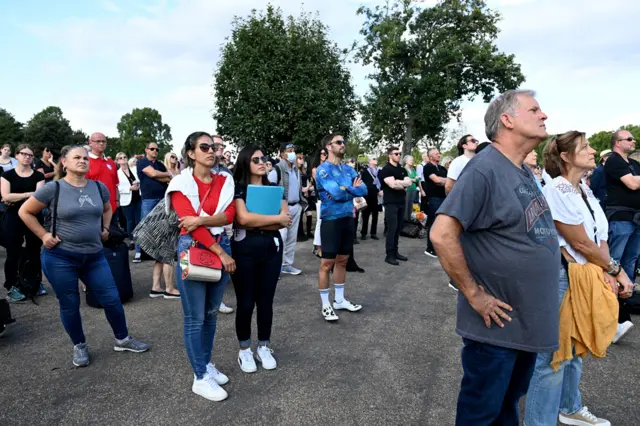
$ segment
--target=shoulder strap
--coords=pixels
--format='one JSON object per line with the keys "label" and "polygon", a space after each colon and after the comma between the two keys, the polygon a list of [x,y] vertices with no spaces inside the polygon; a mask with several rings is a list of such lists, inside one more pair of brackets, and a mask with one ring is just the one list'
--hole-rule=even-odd
{"label": "shoulder strap", "polygon": [[597,239],[597,229],[595,215],[593,210],[590,205],[586,196],[586,195],[581,187],[580,188],[580,192],[581,196],[589,211],[594,221],[594,243],[595,241],[597,245],[598,244]]}
{"label": "shoulder strap", "polygon": [[51,233],[54,239],[56,236],[56,229],[57,211],[58,203],[59,199],[60,187],[59,181],[54,181],[55,185],[54,200],[55,204],[53,206],[51,218]]}
{"label": "shoulder strap", "polygon": [[281,170],[279,164],[275,166],[277,176],[277,180],[276,184],[279,185],[281,181]]}

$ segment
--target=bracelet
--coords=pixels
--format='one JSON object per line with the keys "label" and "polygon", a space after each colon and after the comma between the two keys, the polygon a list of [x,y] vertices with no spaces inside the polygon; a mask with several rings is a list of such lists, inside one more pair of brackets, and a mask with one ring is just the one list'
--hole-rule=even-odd
{"label": "bracelet", "polygon": [[607,273],[613,276],[617,276],[620,272],[620,266],[619,262],[618,262],[612,258],[611,258],[608,264],[607,265],[608,270]]}
{"label": "bracelet", "polygon": [[617,270],[612,273],[609,274],[613,276],[614,277],[616,277],[621,273],[622,269],[622,268],[619,263],[617,266]]}
{"label": "bracelet", "polygon": [[109,229],[105,227],[101,228],[104,230],[102,231],[106,231],[109,232]]}

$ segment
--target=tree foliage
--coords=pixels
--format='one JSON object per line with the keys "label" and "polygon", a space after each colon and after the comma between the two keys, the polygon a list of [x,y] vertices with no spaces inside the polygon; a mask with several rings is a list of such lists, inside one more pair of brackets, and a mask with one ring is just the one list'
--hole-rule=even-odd
{"label": "tree foliage", "polygon": [[89,137],[83,130],[79,129],[78,130],[74,130],[71,136],[71,143],[75,145],[86,145],[88,142]]}
{"label": "tree foliage", "polygon": [[16,120],[13,114],[2,108],[0,108],[0,144],[3,145],[8,143],[14,148],[23,141],[23,124]]}
{"label": "tree foliage", "polygon": [[362,113],[372,141],[386,140],[398,144],[403,143],[403,153],[410,153],[415,142],[425,137],[436,140],[448,121],[455,117],[459,119],[461,101],[480,95],[488,102],[495,92],[517,88],[525,79],[513,56],[498,51],[494,43],[498,34],[499,13],[488,8],[484,0],[441,0],[432,7],[423,7],[410,0],[388,0],[386,5],[373,8],[361,7],[357,13],[366,17],[361,31],[365,43],[358,48],[356,56],[365,65],[374,65],[375,72],[369,77],[374,80],[366,97]]}
{"label": "tree foliage", "polygon": [[300,16],[283,18],[281,9],[268,5],[265,13],[254,10],[247,18],[236,17],[233,22],[232,34],[222,49],[221,58],[214,76],[215,108],[213,115],[218,127],[217,131],[240,147],[252,143],[262,145],[268,153],[275,153],[282,142],[292,142],[304,152],[312,152],[318,147],[322,137],[332,131],[340,131],[348,138],[358,103],[350,81],[350,75],[344,65],[339,47],[328,39],[328,28],[316,18],[303,12]]}
{"label": "tree foliage", "polygon": [[36,151],[40,151],[43,147],[49,147],[56,156],[65,145],[69,145],[72,141],[73,131],[68,120],[64,117],[61,109],[56,106],[50,106],[33,116],[29,121],[24,129],[24,142],[32,146]]}
{"label": "tree foliage", "polygon": [[135,108],[129,113],[123,115],[120,121],[117,125],[117,129],[119,133],[119,138],[108,142],[107,153],[112,156],[121,151],[131,155],[143,153],[147,144],[151,142],[156,142],[160,150],[160,155],[170,152],[172,148],[171,143],[172,139],[171,132],[169,125],[163,123],[161,114],[155,109],[146,107],[144,108]]}

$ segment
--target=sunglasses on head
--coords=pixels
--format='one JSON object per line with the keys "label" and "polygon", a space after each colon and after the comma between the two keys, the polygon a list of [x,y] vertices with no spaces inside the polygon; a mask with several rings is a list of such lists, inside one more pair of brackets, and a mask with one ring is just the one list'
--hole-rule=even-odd
{"label": "sunglasses on head", "polygon": [[148,147],[150,148],[146,148],[151,151],[152,151],[152,152],[160,150],[158,149],[160,148],[152,147]]}
{"label": "sunglasses on head", "polygon": [[619,139],[616,141],[626,141],[631,142],[635,141],[635,138],[633,137],[630,137],[626,138]]}
{"label": "sunglasses on head", "polygon": [[261,156],[263,157],[252,157],[251,160],[254,164],[258,164],[261,162],[264,164],[266,164],[268,160],[269,159],[265,156]]}

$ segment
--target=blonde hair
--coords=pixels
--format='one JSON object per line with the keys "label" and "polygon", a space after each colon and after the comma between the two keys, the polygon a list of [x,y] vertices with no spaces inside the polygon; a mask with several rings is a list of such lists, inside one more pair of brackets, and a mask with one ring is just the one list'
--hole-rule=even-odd
{"label": "blonde hair", "polygon": [[128,161],[128,166],[131,168],[135,167],[137,162],[137,158],[136,156],[132,156]]}
{"label": "blonde hair", "polygon": [[[177,161],[177,156],[174,152],[170,152],[166,154],[165,154],[163,162],[167,169],[168,170],[172,172],[176,170],[179,172],[180,167],[178,162]],[[171,166],[170,159],[172,155],[176,157],[176,164],[175,168]]]}

